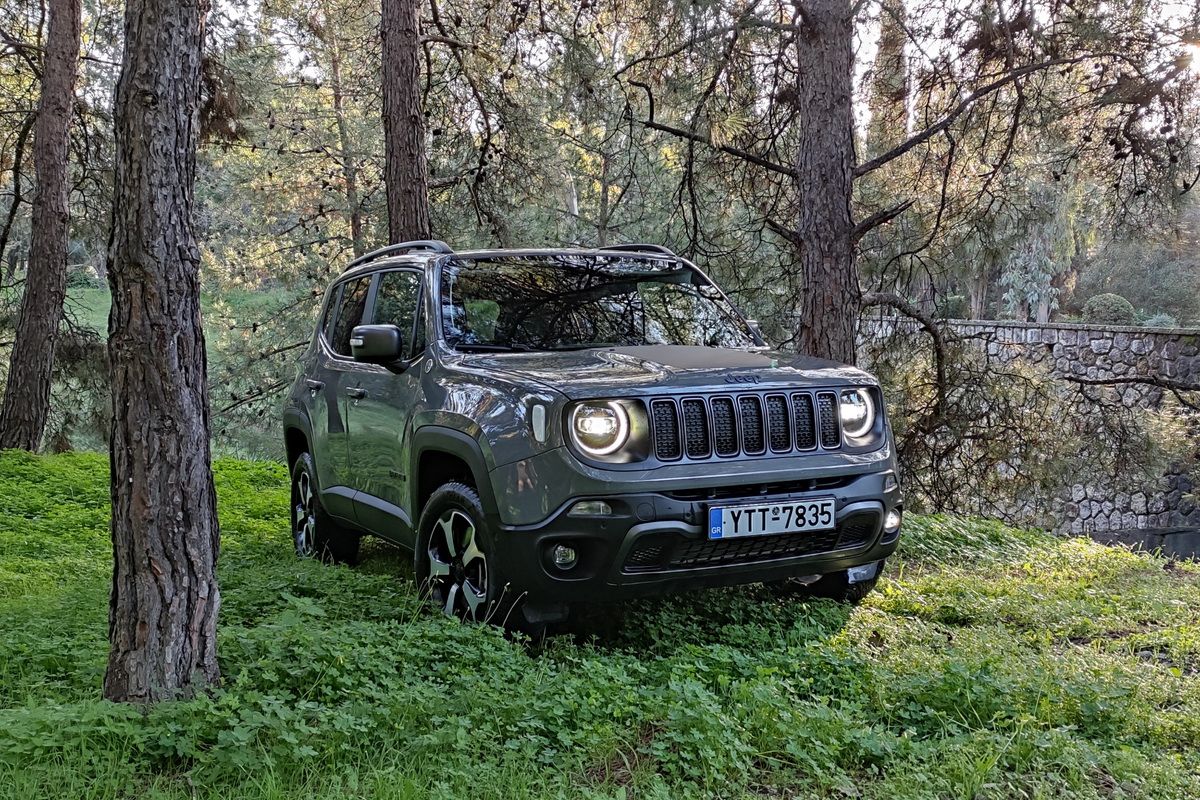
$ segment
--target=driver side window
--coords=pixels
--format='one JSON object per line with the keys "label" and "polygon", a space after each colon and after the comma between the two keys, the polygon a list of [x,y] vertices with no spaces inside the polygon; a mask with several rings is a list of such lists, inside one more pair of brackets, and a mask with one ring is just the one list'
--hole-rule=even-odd
{"label": "driver side window", "polygon": [[421,302],[421,287],[420,274],[413,271],[392,271],[381,274],[377,289],[371,324],[389,324],[397,326],[404,334],[405,347],[404,358],[411,358],[425,349],[425,328]]}
{"label": "driver side window", "polygon": [[351,356],[350,338],[352,329],[361,323],[371,278],[367,276],[348,283],[343,287],[330,341],[330,345],[337,354],[344,356]]}

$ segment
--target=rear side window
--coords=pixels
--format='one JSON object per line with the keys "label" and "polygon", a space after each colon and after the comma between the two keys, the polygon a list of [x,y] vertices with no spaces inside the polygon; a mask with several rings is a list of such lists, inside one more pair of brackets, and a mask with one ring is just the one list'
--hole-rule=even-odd
{"label": "rear side window", "polygon": [[377,289],[374,310],[372,317],[373,324],[393,324],[404,332],[406,344],[405,356],[409,357],[424,349],[424,326],[420,308],[420,276],[417,272],[399,271],[382,273]]}
{"label": "rear side window", "polygon": [[361,324],[366,303],[371,276],[366,276],[345,284],[342,290],[330,343],[334,351],[340,355],[351,356],[350,340],[352,329]]}

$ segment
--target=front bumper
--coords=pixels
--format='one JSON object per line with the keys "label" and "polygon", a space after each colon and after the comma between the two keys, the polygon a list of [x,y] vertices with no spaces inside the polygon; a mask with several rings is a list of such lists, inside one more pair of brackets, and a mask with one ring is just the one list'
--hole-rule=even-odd
{"label": "front bumper", "polygon": [[[785,475],[772,480],[713,487],[614,492],[572,498],[539,523],[528,525],[499,524],[496,550],[503,570],[514,590],[527,596],[527,605],[542,606],[573,602],[600,602],[700,588],[750,583],[833,572],[882,560],[896,550],[900,531],[884,532],[886,513],[901,508],[901,495],[889,460],[884,469],[864,473],[803,478]],[[810,499],[833,497],[837,526],[834,530],[709,540],[707,536],[708,506]],[[613,510],[609,516],[572,517],[568,512],[579,499],[604,500]],[[568,571],[556,568],[549,552],[559,543],[569,545],[579,554],[578,564]]]}

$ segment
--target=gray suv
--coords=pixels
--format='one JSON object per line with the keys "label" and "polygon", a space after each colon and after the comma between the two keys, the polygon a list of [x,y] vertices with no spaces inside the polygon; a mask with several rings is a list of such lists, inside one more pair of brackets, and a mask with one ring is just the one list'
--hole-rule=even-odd
{"label": "gray suv", "polygon": [[420,589],[445,613],[532,629],[564,619],[573,606],[702,587],[766,581],[787,590],[857,601],[873,586],[885,558],[897,547],[902,507],[893,443],[877,381],[854,367],[770,350],[720,289],[696,266],[661,246],[625,245],[596,249],[454,251],[440,241],[419,241],[388,246],[354,260],[326,293],[319,322],[284,411],[287,458],[291,469],[294,543],[298,554],[353,562],[364,532],[411,549]]}

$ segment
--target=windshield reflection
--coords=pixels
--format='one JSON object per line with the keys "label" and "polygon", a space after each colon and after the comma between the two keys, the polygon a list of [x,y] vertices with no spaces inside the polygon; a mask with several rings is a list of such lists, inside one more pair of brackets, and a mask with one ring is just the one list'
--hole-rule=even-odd
{"label": "windshield reflection", "polygon": [[719,292],[701,273],[676,261],[629,259],[614,256],[565,255],[452,260],[442,268],[440,304],[443,330],[447,342],[458,349],[480,351],[525,351],[568,350],[610,346],[683,345],[729,348],[749,348],[757,345],[745,324]]}

